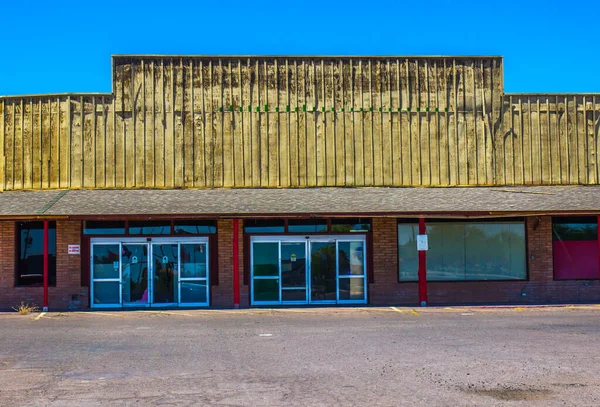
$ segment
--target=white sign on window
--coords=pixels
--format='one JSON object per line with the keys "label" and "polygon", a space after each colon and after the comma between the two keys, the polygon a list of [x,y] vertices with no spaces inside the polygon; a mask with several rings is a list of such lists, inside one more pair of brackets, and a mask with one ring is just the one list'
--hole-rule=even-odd
{"label": "white sign on window", "polygon": [[427,251],[428,249],[428,237],[425,233],[424,235],[417,235],[417,250],[420,251]]}
{"label": "white sign on window", "polygon": [[68,247],[68,254],[71,255],[79,255],[80,253],[80,245],[76,244],[69,244]]}

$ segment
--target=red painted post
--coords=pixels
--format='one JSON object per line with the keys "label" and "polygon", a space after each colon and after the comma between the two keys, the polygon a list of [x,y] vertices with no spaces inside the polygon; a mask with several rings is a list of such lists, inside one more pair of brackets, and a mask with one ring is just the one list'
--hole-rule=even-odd
{"label": "red painted post", "polygon": [[43,311],[48,311],[48,297],[49,273],[48,256],[49,246],[48,237],[49,223],[46,219],[44,222],[43,239]]}
{"label": "red painted post", "polygon": [[240,302],[239,272],[239,220],[234,218],[233,225],[233,272],[234,308],[239,308]]}
{"label": "red painted post", "polygon": [[[426,306],[427,302],[427,290],[426,267],[426,250],[419,250],[418,255],[419,264],[418,267],[419,294],[419,301],[421,306]],[[426,227],[424,218],[419,218],[419,234],[423,235],[426,234]]]}

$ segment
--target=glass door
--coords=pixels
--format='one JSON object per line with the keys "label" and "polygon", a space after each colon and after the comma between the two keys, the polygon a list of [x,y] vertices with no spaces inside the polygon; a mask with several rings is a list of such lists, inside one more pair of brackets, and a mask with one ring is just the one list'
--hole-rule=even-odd
{"label": "glass door", "polygon": [[153,272],[152,285],[152,304],[160,306],[177,305],[179,301],[179,281],[178,277],[179,257],[178,243],[161,243],[159,244],[152,244],[152,268]]}
{"label": "glass door", "polygon": [[122,243],[121,248],[121,266],[122,270],[121,279],[121,288],[122,292],[121,297],[122,304],[125,306],[146,306],[149,304],[148,259],[148,244],[130,243]]}
{"label": "glass door", "polygon": [[307,303],[307,273],[306,250],[306,242],[281,242],[280,250],[281,250],[280,260],[281,270],[281,293],[280,295],[282,303],[304,304]]}
{"label": "glass door", "polygon": [[252,274],[251,285],[252,304],[258,305],[267,304],[280,303],[281,299],[280,296],[281,292],[280,287],[280,241],[270,242],[259,242],[252,242],[251,253]]}
{"label": "glass door", "polygon": [[335,240],[323,241],[311,239],[310,244],[310,303],[335,303],[337,298],[336,257],[336,244]]}
{"label": "glass door", "polygon": [[91,297],[91,306],[95,308],[102,308],[100,307],[112,308],[121,306],[121,281],[120,258],[120,243],[114,244],[91,244],[91,285],[90,289]]}
{"label": "glass door", "polygon": [[358,237],[337,235],[303,238],[291,236],[253,237],[251,241],[251,305],[302,304],[345,304],[363,304],[367,302],[366,253],[366,240],[363,235]]}
{"label": "glass door", "polygon": [[337,240],[337,266],[338,282],[337,299],[338,303],[366,303],[366,293],[365,240],[347,240],[349,241]]}
{"label": "glass door", "polygon": [[197,306],[205,306],[209,304],[209,289],[208,278],[209,274],[208,257],[208,243],[180,243],[180,264],[179,295],[180,305]]}

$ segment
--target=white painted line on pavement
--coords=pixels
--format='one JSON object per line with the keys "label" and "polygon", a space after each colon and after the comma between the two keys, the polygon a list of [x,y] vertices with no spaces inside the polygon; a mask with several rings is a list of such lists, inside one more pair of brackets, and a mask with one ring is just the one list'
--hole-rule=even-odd
{"label": "white painted line on pavement", "polygon": [[47,312],[43,312],[39,314],[34,320],[36,320],[36,321],[43,317],[46,313]]}

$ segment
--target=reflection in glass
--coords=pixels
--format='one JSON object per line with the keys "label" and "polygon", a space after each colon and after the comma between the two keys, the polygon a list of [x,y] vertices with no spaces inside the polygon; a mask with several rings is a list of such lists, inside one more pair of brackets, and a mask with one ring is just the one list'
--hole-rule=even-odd
{"label": "reflection in glass", "polygon": [[174,221],[174,235],[193,235],[212,234],[216,233],[216,221]]}
{"label": "reflection in glass", "polygon": [[177,286],[178,282],[178,244],[152,244],[152,259],[154,275],[153,278],[153,303],[174,303],[178,302]]}
{"label": "reflection in glass", "polygon": [[363,242],[347,242],[339,241],[338,246],[339,276],[350,275],[364,275],[364,246]]}
{"label": "reflection in glass", "polygon": [[125,221],[84,221],[84,235],[120,235],[125,234]]}
{"label": "reflection in glass", "polygon": [[418,233],[418,224],[398,224],[398,257],[400,281],[418,281],[418,254],[416,241]]}
{"label": "reflection in glass", "polygon": [[370,231],[370,221],[367,219],[331,219],[331,231],[334,233],[344,233],[353,232],[364,233]]}
{"label": "reflection in glass", "polygon": [[281,247],[281,269],[282,287],[306,287],[306,257],[305,253],[306,243],[302,242],[294,243],[286,243],[282,242]]}
{"label": "reflection in glass", "polygon": [[148,245],[144,244],[123,244],[121,257],[122,265],[122,299],[123,303],[148,304],[148,259],[147,257]]}
{"label": "reflection in glass", "polygon": [[323,219],[289,219],[288,222],[288,232],[293,233],[310,233],[327,232],[327,220]]}
{"label": "reflection in glass", "polygon": [[275,242],[271,243],[254,242],[253,247],[253,276],[279,276],[279,243]]}
{"label": "reflection in glass", "polygon": [[336,280],[336,265],[335,242],[311,242],[311,301],[336,301],[336,291],[337,287]]}
{"label": "reflection in glass", "polygon": [[99,279],[119,278],[119,244],[115,245],[93,245],[93,261],[92,278]]}
{"label": "reflection in glass", "polygon": [[[429,248],[427,255],[427,281],[521,280],[526,279],[525,229],[522,221],[504,222],[428,222],[427,229]],[[417,225],[409,224],[398,224],[399,275],[401,281],[417,281],[418,255],[416,248]]]}
{"label": "reflection in glass", "polygon": [[263,301],[279,301],[279,283],[278,279],[254,279],[253,282],[254,287],[253,288],[254,302]]}
{"label": "reflection in glass", "polygon": [[181,252],[181,278],[207,278],[207,255],[206,244],[198,244],[180,244]]}
{"label": "reflection in glass", "polygon": [[207,285],[205,280],[194,280],[190,281],[182,281],[180,289],[181,291],[181,303],[207,303]]}
{"label": "reflection in glass", "polygon": [[282,301],[306,302],[306,290],[304,289],[290,289],[286,290],[282,290],[281,294],[282,296]]}
{"label": "reflection in glass", "polygon": [[285,230],[285,224],[283,219],[257,219],[253,220],[252,219],[244,221],[244,233],[283,233]]}
{"label": "reflection in glass", "polygon": [[171,234],[171,225],[170,221],[129,221],[129,235],[148,235]]}
{"label": "reflection in glass", "polygon": [[364,278],[339,278],[339,300],[365,300],[364,285]]}
{"label": "reflection in glass", "polygon": [[[19,231],[17,267],[17,278],[16,285],[20,286],[29,285],[43,285],[43,228],[44,222],[19,222],[18,227]],[[55,222],[49,222],[48,238],[49,248],[48,269],[49,285],[53,286],[56,285],[56,226]]]}
{"label": "reflection in glass", "polygon": [[117,281],[93,281],[93,304],[102,304],[115,305],[119,304],[119,297],[120,283]]}

